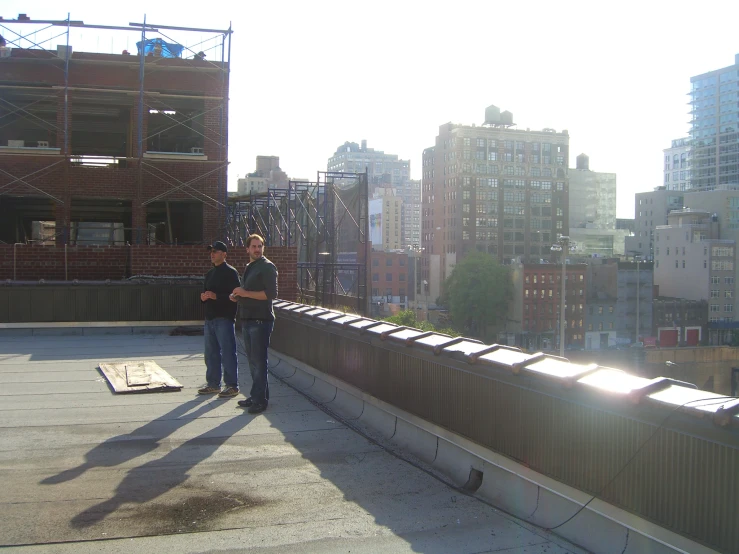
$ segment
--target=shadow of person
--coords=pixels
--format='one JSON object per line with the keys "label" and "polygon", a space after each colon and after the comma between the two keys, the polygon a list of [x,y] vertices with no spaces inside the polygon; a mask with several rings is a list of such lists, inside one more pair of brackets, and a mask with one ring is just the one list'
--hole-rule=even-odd
{"label": "shadow of person", "polygon": [[99,467],[113,467],[153,451],[160,445],[160,441],[185,425],[203,415],[218,406],[218,402],[203,403],[208,397],[200,396],[175,407],[169,412],[143,425],[130,433],[109,438],[86,453],[84,463],[44,479],[40,483],[45,485],[58,484],[77,478],[88,470]]}
{"label": "shadow of person", "polygon": [[144,504],[181,485],[189,478],[188,471],[211,456],[232,436],[247,426],[254,418],[240,414],[225,421],[216,427],[183,443],[159,459],[153,460],[130,470],[116,488],[115,495],[109,499],[90,507],[73,517],[70,523],[73,529],[83,529],[97,524],[126,504]]}

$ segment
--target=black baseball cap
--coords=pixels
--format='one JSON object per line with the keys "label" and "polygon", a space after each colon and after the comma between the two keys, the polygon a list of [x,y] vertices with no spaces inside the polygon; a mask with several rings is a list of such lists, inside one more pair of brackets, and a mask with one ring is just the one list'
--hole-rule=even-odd
{"label": "black baseball cap", "polygon": [[227,245],[223,242],[219,241],[214,241],[208,248],[209,251],[214,250],[225,252],[229,252],[228,251]]}

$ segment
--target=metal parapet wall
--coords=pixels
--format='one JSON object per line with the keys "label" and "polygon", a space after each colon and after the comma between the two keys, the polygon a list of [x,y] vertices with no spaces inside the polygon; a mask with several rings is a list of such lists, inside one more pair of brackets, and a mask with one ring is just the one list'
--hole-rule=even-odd
{"label": "metal parapet wall", "polygon": [[[289,302],[277,302],[276,311],[278,319],[271,348],[350,385],[371,396],[461,436],[536,471],[694,541],[723,552],[739,553],[739,527],[736,523],[736,509],[739,496],[739,399],[702,391],[689,384],[664,378],[646,379],[600,365],[578,365],[561,358],[540,354],[526,354],[519,349],[407,328],[358,316]],[[563,512],[563,521],[573,514]]]}
{"label": "metal parapet wall", "polygon": [[57,284],[0,286],[0,324],[83,322],[156,321],[203,321],[204,310],[198,294],[202,291],[202,282],[192,281],[188,283],[166,282],[153,284],[130,282],[90,283],[72,284],[65,282]]}

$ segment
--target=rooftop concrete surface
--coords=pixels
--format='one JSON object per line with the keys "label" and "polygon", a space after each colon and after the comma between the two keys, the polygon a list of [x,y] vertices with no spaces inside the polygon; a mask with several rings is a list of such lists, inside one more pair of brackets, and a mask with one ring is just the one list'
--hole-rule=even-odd
{"label": "rooftop concrete surface", "polygon": [[[63,329],[49,329],[47,336],[33,336],[26,330],[0,332],[0,546],[21,552],[288,552],[434,552],[584,553],[563,539],[503,513],[446,485],[427,471],[396,456],[383,445],[353,431],[288,386],[271,377],[271,399],[268,411],[254,416],[237,407],[236,398],[224,400],[196,395],[196,388],[204,383],[203,338],[152,333],[72,335]],[[115,395],[97,368],[98,362],[152,359],[185,386],[181,392]],[[241,390],[249,391],[249,375],[241,374]]]}

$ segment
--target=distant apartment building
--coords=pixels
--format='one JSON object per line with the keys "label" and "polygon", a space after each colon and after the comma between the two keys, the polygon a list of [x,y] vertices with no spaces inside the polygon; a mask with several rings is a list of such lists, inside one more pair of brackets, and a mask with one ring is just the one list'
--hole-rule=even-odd
{"label": "distant apartment building", "polygon": [[402,199],[401,214],[401,224],[402,244],[406,247],[419,248],[421,244],[421,180],[409,180],[395,188],[396,192]]}
{"label": "distant apartment building", "polygon": [[284,189],[288,189],[288,176],[280,167],[280,160],[278,156],[263,156],[261,155],[256,157],[256,168],[254,172],[249,174],[244,178],[237,179],[237,191],[239,195],[249,195],[266,193],[271,188]]}
{"label": "distant apartment building", "polygon": [[652,260],[654,256],[654,231],[659,226],[667,224],[667,217],[670,211],[682,209],[683,205],[683,193],[672,191],[661,185],[650,192],[636,193],[635,198],[635,208],[634,235],[626,238],[625,245],[625,255],[630,256],[638,255],[648,260]]}
{"label": "distant apartment building", "polygon": [[646,336],[651,338],[653,310],[653,278],[654,264],[650,262],[637,263],[633,262],[619,262],[617,277],[617,336],[625,342],[642,342]]}
{"label": "distant apartment building", "polygon": [[586,280],[587,285],[586,298],[587,310],[585,316],[585,350],[599,350],[613,347],[619,345],[618,334],[618,259],[612,259],[594,260],[588,262]]}
{"label": "distant apartment building", "polygon": [[[734,324],[736,316],[735,306],[736,241],[720,238],[720,224],[718,215],[707,211],[686,209],[670,213],[667,226],[659,226],[655,233],[655,283],[659,288],[659,295],[698,301],[706,300],[708,304],[709,339],[716,345],[720,332],[711,333],[711,324]],[[729,329],[731,325],[715,326]]]}
{"label": "distant apartment building", "polygon": [[722,185],[711,190],[688,191],[684,196],[684,206],[691,209],[706,211],[717,215],[720,223],[719,228],[720,235],[716,238],[736,240],[739,233],[739,186]]}
{"label": "distant apartment building", "polygon": [[569,225],[568,200],[569,135],[567,131],[557,132],[552,129],[533,131],[513,128],[513,118],[511,112],[501,112],[496,106],[489,106],[485,113],[485,122],[482,126],[448,123],[440,126],[434,146],[423,151],[422,192],[422,246],[424,250],[423,279],[428,281],[432,299],[438,297],[444,280],[449,276],[454,265],[463,259],[466,254],[477,251],[489,253],[505,264],[514,260],[537,263],[550,254],[550,247],[559,234],[567,234]]}
{"label": "distant apartment building", "polygon": [[[533,350],[558,348],[560,331],[561,282],[562,270],[561,264],[542,264],[516,263],[511,265],[515,296],[511,306],[504,334],[507,344],[515,344]],[[565,348],[582,348],[585,340],[584,329],[585,306],[587,285],[585,264],[566,264],[565,298]]]}
{"label": "distant apartment building", "polygon": [[385,190],[391,188],[402,201],[400,220],[399,240],[401,244],[400,248],[406,248],[410,246],[419,247],[421,238],[421,217],[420,213],[421,195],[421,182],[410,180],[410,161],[399,159],[398,155],[390,154],[367,147],[367,141],[362,139],[361,144],[345,141],[327,161],[327,171],[335,172],[362,173],[367,171],[370,199],[385,194]]}
{"label": "distant apartment building", "polygon": [[585,154],[580,154],[577,158],[575,169],[570,169],[568,174],[569,180],[569,228],[589,228],[616,230],[617,181],[615,173],[609,173],[593,171],[589,169],[589,157]]}
{"label": "distant apartment building", "polygon": [[664,155],[663,178],[663,183],[667,190],[676,191],[685,191],[691,189],[691,168],[692,158],[690,144],[690,137],[672,140],[671,147],[663,150]]}
{"label": "distant apartment building", "polygon": [[329,172],[367,173],[370,196],[379,187],[390,185],[394,187],[402,185],[410,179],[410,160],[401,160],[397,155],[389,154],[367,147],[367,141],[362,139],[361,144],[353,142],[346,142],[337,148],[336,152],[328,159],[327,168]]}
{"label": "distant apartment building", "polygon": [[692,77],[690,97],[692,119],[690,135],[692,152],[691,188],[705,189],[725,185],[739,185],[739,54],[736,54],[733,65]]}
{"label": "distant apartment building", "polygon": [[372,313],[376,316],[386,317],[394,311],[407,309],[409,291],[413,287],[409,273],[409,259],[407,254],[403,252],[386,252],[376,251],[372,252],[370,273]]}
{"label": "distant apartment building", "polygon": [[708,304],[706,300],[690,300],[682,298],[656,297],[653,304],[653,335],[658,338],[660,347],[688,346],[698,346],[703,341],[706,334],[708,319]]}
{"label": "distant apartment building", "polygon": [[370,239],[373,251],[393,251],[404,250],[402,231],[402,210],[403,202],[402,198],[396,195],[394,189],[388,188],[379,190],[376,197],[369,201],[370,229]]}

